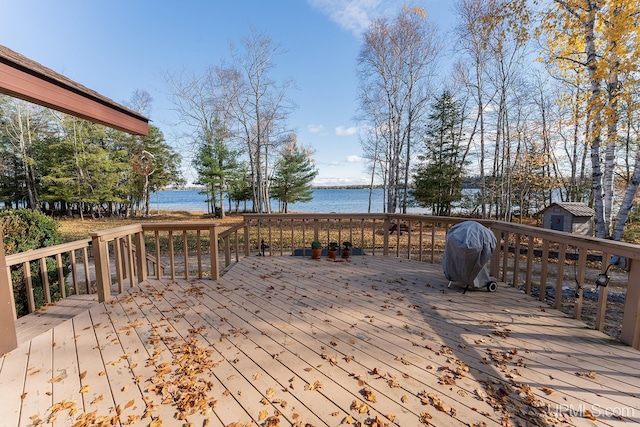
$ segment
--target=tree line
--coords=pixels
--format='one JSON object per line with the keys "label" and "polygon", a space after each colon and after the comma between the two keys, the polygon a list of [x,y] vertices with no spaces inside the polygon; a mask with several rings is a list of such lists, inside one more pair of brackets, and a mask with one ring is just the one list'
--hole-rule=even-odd
{"label": "tree line", "polygon": [[[6,208],[25,208],[57,215],[75,215],[96,217],[106,215],[149,215],[149,193],[171,184],[179,185],[183,182],[180,171],[180,157],[166,141],[163,134],[157,127],[150,125],[147,137],[134,136],[7,96],[0,96],[0,199]],[[132,97],[132,101],[143,102],[142,109],[151,98],[146,92],[138,91]]]}
{"label": "tree line", "polygon": [[[635,203],[640,176],[639,123],[640,4],[633,0],[455,0],[456,28],[447,38],[446,47],[441,33],[422,8],[405,6],[396,17],[383,17],[373,22],[364,35],[357,66],[360,83],[359,116],[363,131],[363,155],[370,161],[371,183],[384,182],[386,212],[404,212],[412,203],[432,208],[435,214],[448,214],[463,201],[462,182],[470,176],[476,176],[481,188],[476,198],[464,202],[473,204],[479,217],[511,220],[514,214],[532,215],[554,201],[577,201],[592,205],[596,213],[596,236],[619,240]],[[446,74],[439,72],[444,54],[454,59],[453,69]]]}

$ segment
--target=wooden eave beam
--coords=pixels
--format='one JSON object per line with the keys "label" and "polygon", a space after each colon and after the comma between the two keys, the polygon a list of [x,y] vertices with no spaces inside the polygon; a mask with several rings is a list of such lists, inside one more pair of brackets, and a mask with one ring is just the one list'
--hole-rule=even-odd
{"label": "wooden eave beam", "polygon": [[36,63],[16,54],[19,60],[23,58],[28,61],[26,65],[5,56],[0,56],[0,93],[24,100],[126,132],[137,135],[148,135],[148,119],[131,110],[116,103]]}

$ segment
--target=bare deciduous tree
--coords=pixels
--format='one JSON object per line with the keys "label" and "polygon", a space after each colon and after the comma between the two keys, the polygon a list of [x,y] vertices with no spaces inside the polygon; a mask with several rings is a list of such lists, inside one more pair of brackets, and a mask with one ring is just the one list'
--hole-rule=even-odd
{"label": "bare deciduous tree", "polygon": [[[406,212],[409,174],[414,140],[427,103],[431,95],[434,67],[440,52],[440,46],[435,27],[428,21],[424,9],[405,6],[400,14],[393,20],[381,18],[373,22],[363,36],[363,42],[358,59],[358,72],[360,83],[360,116],[372,133],[371,137],[364,140],[368,144],[373,144],[373,149],[365,147],[365,151],[377,157],[371,161],[380,163],[386,179],[383,183],[386,190],[385,212],[395,212],[399,206],[402,212]],[[377,170],[372,166],[372,174]]]}

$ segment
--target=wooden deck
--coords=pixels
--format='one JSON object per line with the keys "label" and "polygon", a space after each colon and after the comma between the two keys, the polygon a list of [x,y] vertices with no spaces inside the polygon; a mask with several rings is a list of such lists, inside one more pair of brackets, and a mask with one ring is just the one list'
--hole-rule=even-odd
{"label": "wooden deck", "polygon": [[105,304],[97,305],[27,341],[0,359],[0,424],[8,426],[50,425],[233,426],[329,426],[348,425],[449,426],[556,425],[626,425],[640,423],[640,353],[511,288],[501,286],[496,293],[448,289],[439,266],[394,258],[362,256],[347,262],[312,261],[301,257],[253,257],[243,259],[216,282],[191,280],[151,280]]}

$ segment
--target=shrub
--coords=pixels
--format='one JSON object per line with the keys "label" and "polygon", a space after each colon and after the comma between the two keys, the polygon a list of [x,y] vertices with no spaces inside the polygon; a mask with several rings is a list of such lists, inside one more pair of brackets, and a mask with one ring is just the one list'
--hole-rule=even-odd
{"label": "shrub", "polygon": [[[0,210],[0,224],[3,229],[3,236],[6,254],[8,255],[60,244],[61,240],[58,222],[51,218],[39,212],[26,209],[18,209],[14,210]],[[26,282],[22,265],[11,267],[11,277],[13,284],[16,309],[19,316],[23,315],[28,313]],[[31,262],[30,267],[36,308],[41,307],[46,301],[42,284],[39,262]],[[54,258],[46,258],[47,273],[49,278],[51,299],[54,301],[60,298],[60,291]],[[63,257],[64,273],[68,274],[69,268],[68,255]]]}

